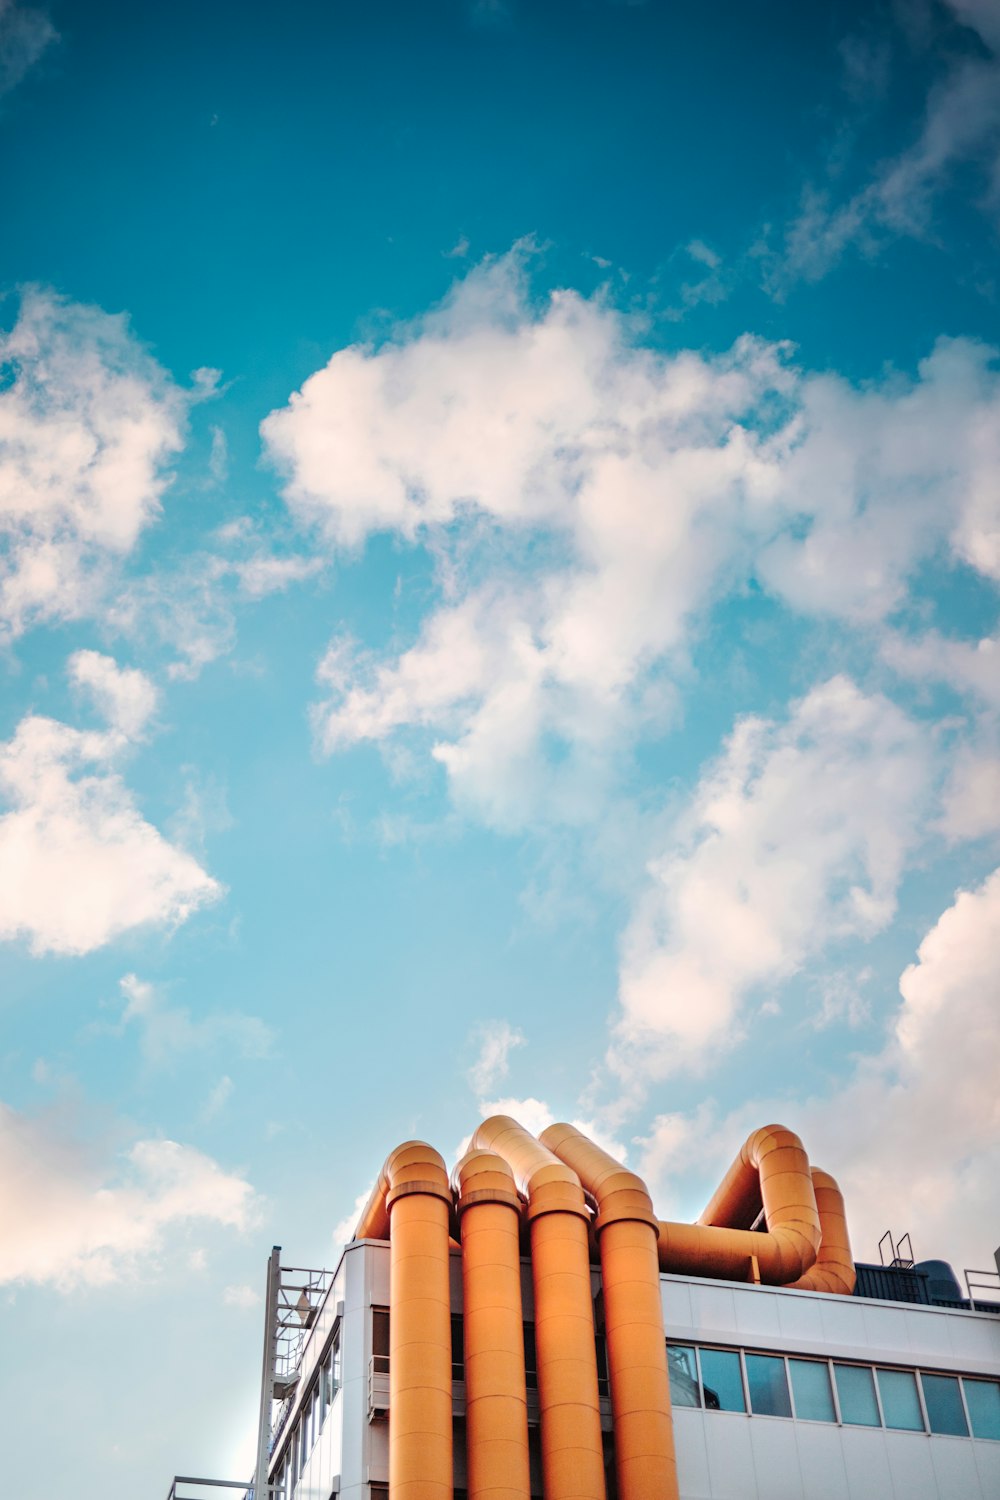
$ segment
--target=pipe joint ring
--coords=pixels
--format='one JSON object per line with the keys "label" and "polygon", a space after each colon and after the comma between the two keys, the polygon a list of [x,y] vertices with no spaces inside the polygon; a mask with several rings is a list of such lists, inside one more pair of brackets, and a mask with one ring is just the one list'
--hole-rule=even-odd
{"label": "pipe joint ring", "polygon": [[612,1224],[620,1222],[637,1222],[649,1225],[653,1231],[655,1236],[659,1238],[660,1228],[660,1222],[651,1209],[636,1206],[634,1209],[612,1208],[608,1211],[599,1212],[594,1224],[595,1231],[599,1236],[603,1230]]}
{"label": "pipe joint ring", "polygon": [[564,1213],[573,1215],[582,1219],[589,1225],[591,1221],[590,1213],[584,1205],[567,1202],[549,1202],[533,1203],[529,1197],[527,1216],[529,1222],[548,1214],[557,1213]]}
{"label": "pipe joint ring", "polygon": [[453,1200],[450,1189],[444,1188],[438,1183],[428,1180],[412,1180],[400,1183],[390,1189],[386,1196],[386,1206],[389,1210],[395,1202],[402,1197],[413,1194],[418,1194],[435,1197],[442,1200],[451,1208]]}
{"label": "pipe joint ring", "polygon": [[460,1196],[457,1207],[459,1216],[468,1208],[478,1203],[498,1203],[509,1207],[519,1214],[521,1207],[521,1201],[516,1192],[512,1190],[482,1188],[466,1191]]}

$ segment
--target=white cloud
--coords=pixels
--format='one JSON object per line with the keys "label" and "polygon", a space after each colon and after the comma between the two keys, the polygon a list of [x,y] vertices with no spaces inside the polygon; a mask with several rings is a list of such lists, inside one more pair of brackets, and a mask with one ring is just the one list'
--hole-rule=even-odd
{"label": "white cloud", "polygon": [[[986,183],[1000,171],[1000,32],[994,0],[944,0],[958,21],[974,30],[990,56],[968,54],[953,62],[929,93],[920,131],[909,147],[880,165],[876,173],[854,194],[840,203],[831,202],[831,194],[809,186],[803,196],[802,211],[786,232],[785,251],[773,285],[779,289],[792,276],[818,281],[855,245],[864,253],[874,253],[887,237],[897,235],[928,236],[932,230],[935,203],[957,169],[970,162],[979,167]],[[941,45],[941,56],[950,50]]]}
{"label": "white cloud", "polygon": [[[139,1029],[141,1054],[153,1065],[164,1066],[187,1054],[222,1047],[242,1057],[259,1059],[268,1056],[273,1040],[271,1029],[259,1018],[238,1013],[211,1013],[195,1019],[186,1007],[169,1005],[155,986],[128,973],[119,982],[125,1002],[120,1023],[122,1029],[134,1025]],[[225,1104],[233,1087],[231,1079],[223,1077],[214,1089],[209,1104],[214,1114]]]}
{"label": "white cloud", "polygon": [[621,1012],[611,1061],[622,1077],[654,1077],[704,1062],[710,1052],[738,1040],[742,1008],[750,991],[782,982],[834,937],[871,937],[890,922],[906,854],[916,839],[927,790],[928,766],[923,734],[884,697],[863,694],[850,680],[839,676],[817,687],[792,707],[786,723],[749,718],[738,721],[720,759],[704,773],[688,807],[666,839],[668,853],[650,866],[651,883],[625,934],[620,980]]}
{"label": "white cloud", "polygon": [[368,1201],[375,1184],[371,1183],[355,1200],[353,1207],[334,1227],[331,1237],[334,1248],[337,1252],[351,1241],[360,1216]]}
{"label": "white cloud", "polygon": [[487,1101],[480,1101],[479,1107],[481,1116],[485,1118],[498,1114],[509,1115],[536,1137],[548,1126],[555,1122],[555,1117],[547,1102],[531,1097],[522,1098],[502,1097]]}
{"label": "white cloud", "polygon": [[127,584],[108,607],[108,619],[113,628],[130,637],[156,641],[176,654],[166,673],[173,680],[194,680],[207,665],[232,651],[236,643],[236,613],[240,602],[257,601],[321,574],[326,566],[325,558],[275,550],[275,537],[265,538],[251,519],[243,515],[215,530],[210,547],[187,555],[175,571],[159,569]]}
{"label": "white cloud", "polygon": [[709,1102],[692,1114],[660,1115],[642,1140],[637,1165],[659,1205],[684,1199],[691,1213],[697,1213],[750,1130],[771,1119],[782,1119],[800,1134],[814,1164],[834,1173],[843,1189],[854,1254],[858,1260],[878,1259],[877,1243],[884,1231],[910,1232],[917,1257],[950,1259],[957,1269],[991,1266],[1000,1206],[1000,1031],[997,1021],[1000,1000],[1000,873],[998,869],[976,889],[961,891],[924,937],[916,960],[900,978],[901,1003],[889,1022],[885,1043],[875,1055],[858,1059],[852,1076],[825,1098],[796,1098],[793,1079],[783,1096],[748,1101],[723,1119]]}
{"label": "white cloud", "polygon": [[424,617],[415,642],[373,653],[335,638],[318,672],[327,697],[315,710],[316,735],[326,753],[366,741],[386,746],[414,733],[446,773],[455,801],[499,828],[592,821],[636,739],[667,727],[676,711],[673,677],[686,670],[691,633],[717,599],[755,576],[796,611],[865,623],[881,619],[905,598],[909,579],[928,558],[950,552],[992,577],[1000,454],[991,433],[1000,429],[1000,382],[989,350],[968,341],[941,341],[911,379],[895,374],[860,389],[833,375],[806,375],[788,366],[788,349],[745,338],[714,359],[686,351],[668,356],[635,343],[641,328],[600,301],[561,290],[538,308],[527,297],[524,249],[473,270],[440,309],[379,348],[355,346],[339,352],[261,427],[270,456],[285,472],[288,505],[328,546],[353,548],[381,530],[433,549],[442,597]]}
{"label": "white cloud", "polygon": [[516,1048],[525,1045],[526,1039],[521,1031],[505,1021],[484,1022],[475,1032],[479,1045],[478,1055],[467,1076],[471,1087],[480,1097],[494,1088],[509,1073],[509,1053]]}
{"label": "white cloud", "polygon": [[[495,1115],[507,1115],[514,1119],[533,1135],[538,1136],[549,1126],[556,1122],[557,1117],[549,1103],[530,1096],[524,1098],[504,1097],[478,1103],[481,1117],[485,1119]],[[573,1118],[567,1122],[620,1161],[624,1162],[627,1156],[626,1147],[597,1120]],[[466,1138],[459,1150],[459,1156],[466,1150],[470,1138]]]}
{"label": "white cloud", "polygon": [[18,321],[9,333],[0,333],[0,366],[11,378],[0,387],[0,631],[16,636],[36,620],[76,618],[96,608],[114,566],[133,549],[145,527],[156,517],[168,476],[165,466],[181,447],[183,422],[190,396],[181,391],[130,334],[125,318],[69,302],[48,291],[31,287],[22,294]]}
{"label": "white cloud", "polygon": [[[0,794],[11,809],[0,816],[0,939],[28,938],[33,952],[88,953],[137,926],[175,924],[221,894],[221,887],[191,856],[170,843],[141,816],[118,768],[130,745],[122,730],[82,731],[52,719],[31,714],[19,723],[11,740],[0,744]],[[98,686],[115,713],[135,723],[149,701],[144,685],[119,672],[107,658],[97,658],[97,665],[84,666],[82,679]]]}
{"label": "white cloud", "polygon": [[227,1075],[223,1075],[213,1087],[201,1112],[201,1117],[205,1122],[216,1118],[226,1106],[234,1091],[234,1085],[232,1079]]}
{"label": "white cloud", "polygon": [[155,686],[143,672],[136,669],[120,668],[113,658],[92,650],[79,650],[69,658],[68,670],[71,681],[90,692],[98,708],[112,728],[120,731],[126,738],[135,739],[139,737],[157,708],[159,695]]}
{"label": "white cloud", "polygon": [[882,656],[889,665],[902,675],[919,680],[943,682],[978,699],[990,708],[1000,709],[1000,636],[984,637],[977,641],[947,638],[932,630],[917,638],[908,638],[896,633],[887,633],[882,645]]}
{"label": "white cloud", "polygon": [[10,92],[36,63],[51,43],[60,39],[46,13],[32,7],[19,5],[16,0],[0,0],[0,96]]}
{"label": "white cloud", "polygon": [[871,1256],[883,1230],[911,1231],[918,1257],[955,1258],[958,1267],[989,1265],[1000,1215],[1000,1028],[997,1017],[1000,1004],[1000,870],[975,890],[962,890],[921,942],[917,962],[908,966],[899,983],[903,999],[885,1049],[876,1059],[863,1063],[853,1084],[827,1104],[812,1106],[810,1128],[823,1142],[829,1168],[842,1177],[850,1221],[860,1257]]}
{"label": "white cloud", "polygon": [[836,375],[813,376],[801,382],[799,406],[779,482],[788,517],[796,511],[809,525],[786,529],[763,546],[758,565],[761,578],[796,610],[862,621],[881,619],[904,599],[908,579],[920,562],[946,548],[990,576],[1000,468],[1000,444],[988,436],[1000,421],[1000,385],[993,350],[969,341],[942,339],[919,365],[916,381],[890,375],[883,384],[857,388]]}
{"label": "white cloud", "polygon": [[169,1140],[137,1140],[117,1163],[95,1162],[55,1119],[31,1119],[0,1103],[0,1189],[6,1208],[5,1230],[0,1247],[0,1281],[49,1284],[64,1292],[81,1284],[104,1285],[154,1268],[168,1232],[192,1222],[211,1222],[242,1231],[252,1224],[255,1211],[254,1191],[244,1177],[225,1171],[216,1161],[193,1148]]}
{"label": "white cloud", "polygon": [[1000,831],[1000,755],[971,746],[962,746],[956,754],[945,790],[940,825],[946,837],[953,841],[977,838]]}
{"label": "white cloud", "polygon": [[259,1306],[261,1299],[260,1294],[247,1284],[231,1285],[224,1288],[223,1295],[223,1301],[225,1305],[235,1307],[245,1311],[251,1310]]}

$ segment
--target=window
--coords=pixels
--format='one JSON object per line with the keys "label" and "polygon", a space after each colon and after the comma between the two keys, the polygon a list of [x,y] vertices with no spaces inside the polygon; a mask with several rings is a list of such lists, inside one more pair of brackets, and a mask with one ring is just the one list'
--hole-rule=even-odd
{"label": "window", "polygon": [[872,1371],[869,1367],[840,1364],[835,1364],[834,1369],[842,1420],[845,1424],[877,1427],[881,1425],[875,1393]]}
{"label": "window", "polygon": [[465,1377],[464,1356],[464,1325],[462,1316],[452,1314],[451,1319],[451,1340],[452,1380],[458,1382],[464,1382]]}
{"label": "window", "polygon": [[780,1357],[748,1354],[746,1358],[746,1367],[751,1409],[755,1414],[783,1417],[791,1417],[791,1411],[784,1360]]}
{"label": "window", "polygon": [[762,1416],[793,1417],[799,1420],[964,1437],[1000,1441],[1000,1381],[990,1378],[848,1363],[803,1356],[741,1351],[670,1342],[666,1346],[671,1402],[674,1407],[728,1411]]}
{"label": "window", "polygon": [[526,1375],[526,1386],[528,1390],[537,1390],[537,1366],[534,1322],[523,1322]]}
{"label": "window", "polygon": [[602,1334],[595,1334],[595,1349],[598,1380],[598,1386],[599,1396],[608,1397],[610,1392],[609,1372],[608,1368],[606,1336]]}
{"label": "window", "polygon": [[968,1436],[968,1427],[962,1402],[958,1378],[950,1376],[922,1374],[923,1393],[931,1432],[945,1435]]}
{"label": "window", "polygon": [[694,1346],[667,1344],[667,1358],[671,1401],[674,1406],[697,1407],[701,1405],[700,1392],[697,1374],[696,1355]]}
{"label": "window", "polygon": [[891,1370],[879,1368],[877,1372],[879,1393],[881,1397],[886,1427],[898,1430],[924,1431],[924,1425],[917,1392],[915,1375],[911,1371]]}
{"label": "window", "polygon": [[967,1379],[963,1381],[965,1395],[972,1427],[973,1435],[977,1438],[1000,1440],[1000,1383],[992,1381]]}
{"label": "window", "polygon": [[833,1423],[836,1419],[828,1366],[825,1362],[810,1360],[789,1359],[789,1368],[795,1405],[795,1414],[798,1419]]}
{"label": "window", "polygon": [[390,1321],[388,1309],[375,1307],[372,1311],[372,1350],[374,1362],[374,1370],[378,1373],[388,1373],[389,1367],[390,1337]]}
{"label": "window", "polygon": [[746,1411],[739,1354],[734,1351],[711,1349],[701,1349],[700,1353],[701,1373],[705,1404],[707,1408],[721,1411],[742,1412]]}
{"label": "window", "polygon": [[334,1335],[330,1356],[331,1372],[331,1399],[341,1387],[342,1381],[341,1328],[338,1322]]}

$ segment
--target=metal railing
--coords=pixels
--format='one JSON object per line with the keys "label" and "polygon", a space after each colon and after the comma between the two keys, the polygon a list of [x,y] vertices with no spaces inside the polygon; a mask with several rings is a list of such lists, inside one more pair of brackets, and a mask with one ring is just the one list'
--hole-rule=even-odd
{"label": "metal railing", "polygon": [[[966,1268],[963,1273],[970,1303],[975,1307],[978,1300],[1000,1301],[1000,1270],[979,1270]],[[975,1295],[976,1291],[993,1293],[989,1299],[977,1299]]]}
{"label": "metal railing", "polygon": [[180,1475],[174,1477],[166,1500],[207,1500],[207,1497],[182,1495],[178,1490],[178,1485],[193,1486],[201,1488],[224,1489],[241,1491],[241,1500],[254,1500],[253,1485],[245,1480],[232,1481]]}

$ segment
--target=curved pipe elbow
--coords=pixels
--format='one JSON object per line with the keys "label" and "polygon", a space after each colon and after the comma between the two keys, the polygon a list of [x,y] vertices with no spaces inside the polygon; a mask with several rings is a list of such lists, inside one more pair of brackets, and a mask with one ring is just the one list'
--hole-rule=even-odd
{"label": "curved pipe elbow", "polygon": [[582,1185],[597,1203],[598,1212],[595,1227],[598,1234],[610,1223],[626,1220],[645,1222],[658,1231],[659,1226],[648,1189],[644,1181],[569,1123],[556,1123],[541,1133],[540,1141],[576,1173]]}
{"label": "curved pipe elbow", "polygon": [[472,1136],[472,1147],[494,1152],[509,1165],[519,1193],[527,1200],[529,1221],[549,1212],[570,1212],[588,1221],[590,1217],[580,1180],[575,1172],[510,1116],[496,1115],[482,1122]]}
{"label": "curved pipe elbow", "polygon": [[752,1132],[698,1222],[707,1226],[749,1230],[763,1208],[767,1230],[775,1244],[765,1253],[785,1283],[802,1275],[815,1261],[821,1239],[821,1229],[810,1164],[800,1138],[786,1127],[774,1123]]}
{"label": "curved pipe elbow", "polygon": [[411,1193],[422,1193],[443,1199],[451,1208],[452,1198],[447,1170],[442,1156],[425,1141],[407,1141],[395,1148],[386,1159],[355,1229],[353,1239],[389,1239],[389,1218],[392,1205],[398,1198]]}
{"label": "curved pipe elbow", "polygon": [[452,1188],[456,1196],[459,1215],[477,1202],[493,1202],[505,1204],[520,1214],[521,1204],[510,1165],[494,1151],[472,1146],[456,1165],[452,1174]]}
{"label": "curved pipe elbow", "polygon": [[852,1295],[856,1280],[856,1271],[850,1244],[843,1198],[836,1180],[829,1174],[815,1167],[812,1174],[818,1209],[822,1236],[815,1264],[796,1281],[790,1284],[793,1288],[814,1290],[843,1295]]}

